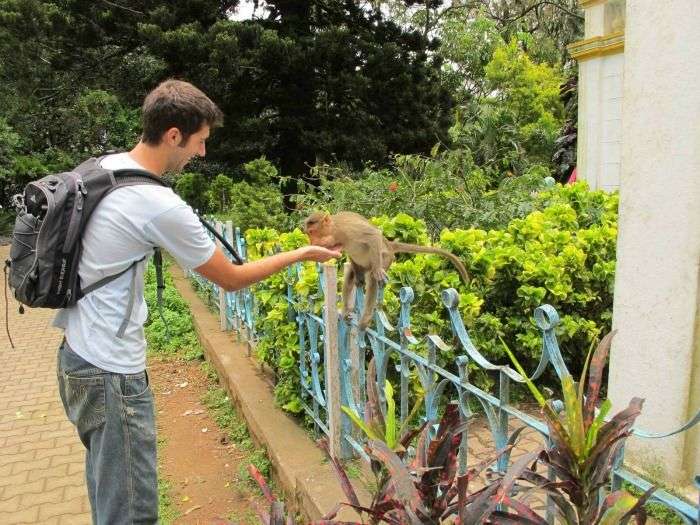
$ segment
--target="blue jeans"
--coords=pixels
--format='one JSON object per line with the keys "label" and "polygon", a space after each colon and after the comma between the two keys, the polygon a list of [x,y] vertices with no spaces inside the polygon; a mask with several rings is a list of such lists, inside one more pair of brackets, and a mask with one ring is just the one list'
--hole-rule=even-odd
{"label": "blue jeans", "polygon": [[135,374],[111,373],[94,366],[74,353],[65,341],[59,347],[57,372],[60,395],[68,418],[75,425],[86,452],[85,470],[93,523],[99,525],[154,524],[158,522],[158,499],[155,420],[153,398],[146,371]]}

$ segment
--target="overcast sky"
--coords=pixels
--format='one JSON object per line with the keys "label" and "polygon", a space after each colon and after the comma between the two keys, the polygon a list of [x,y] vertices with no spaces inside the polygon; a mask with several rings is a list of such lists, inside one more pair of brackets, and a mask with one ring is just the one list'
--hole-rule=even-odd
{"label": "overcast sky", "polygon": [[[251,19],[254,13],[254,3],[252,0],[242,0],[239,4],[237,8],[236,12],[232,17],[232,19],[237,20],[246,20]],[[265,12],[264,10],[265,2],[260,0],[257,10],[255,12],[257,18],[261,17]]]}

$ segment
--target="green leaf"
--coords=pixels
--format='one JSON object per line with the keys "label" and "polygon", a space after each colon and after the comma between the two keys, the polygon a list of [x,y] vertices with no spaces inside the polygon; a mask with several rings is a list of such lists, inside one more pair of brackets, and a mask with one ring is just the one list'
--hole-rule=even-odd
{"label": "green leaf", "polygon": [[543,409],[543,412],[549,423],[560,435],[563,440],[568,443],[569,439],[567,430],[561,423],[557,414],[552,407],[552,404],[547,402],[544,397],[527,375],[522,367],[511,351],[501,337],[499,335],[499,338],[506,352],[515,366],[517,370],[524,379],[530,391]]}
{"label": "green leaf", "polygon": [[365,422],[352,410],[346,406],[342,406],[341,408],[346,415],[348,415],[354,424],[364,432],[369,439],[381,441],[383,439],[379,436],[365,424]]}
{"label": "green leaf", "polygon": [[579,392],[578,393],[579,398],[582,400],[584,399],[584,392],[588,369],[593,352],[594,342],[591,342],[584,365],[581,375],[578,387]]}
{"label": "green leaf", "polygon": [[385,441],[388,447],[392,449],[396,447],[398,441],[396,420],[395,411],[395,404],[393,396],[393,388],[388,380],[385,381],[385,395],[387,403],[387,411],[385,423],[386,426],[385,431]]}
{"label": "green leaf", "polygon": [[582,407],[582,403],[577,394],[573,379],[571,375],[567,375],[562,378],[562,385],[565,408],[565,424],[568,432],[570,445],[576,458],[580,462],[584,459],[585,439],[585,435],[583,426]]}
{"label": "green leaf", "polygon": [[425,392],[421,392],[416,398],[415,402],[410,412],[405,419],[402,424],[398,432],[398,438],[401,439],[409,426],[415,415],[417,414],[421,407],[425,397]]}
{"label": "green leaf", "polygon": [[519,374],[522,376],[528,388],[531,392],[537,401],[540,406],[544,408],[546,405],[546,400],[542,394],[532,382],[529,378],[520,364],[503,339],[499,335],[499,340],[500,340],[506,352],[510,358]]}
{"label": "green leaf", "polygon": [[612,402],[608,399],[605,399],[601,406],[597,415],[591,425],[588,429],[586,435],[585,455],[588,456],[591,450],[596,443],[599,430],[604,423],[605,418],[609,412],[612,406]]}
{"label": "green leaf", "polygon": [[616,501],[614,505],[605,512],[598,523],[598,525],[619,525],[621,522],[623,517],[632,509],[633,509],[637,502],[638,499],[628,493],[625,493]]}

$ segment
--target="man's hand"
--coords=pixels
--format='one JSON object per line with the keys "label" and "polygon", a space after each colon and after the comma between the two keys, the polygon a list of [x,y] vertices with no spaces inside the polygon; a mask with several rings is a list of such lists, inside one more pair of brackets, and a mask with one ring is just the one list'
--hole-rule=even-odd
{"label": "man's hand", "polygon": [[234,265],[223,253],[221,249],[217,247],[211,258],[206,263],[194,269],[201,275],[228,291],[235,291],[260,281],[294,263],[303,261],[324,262],[341,256],[340,252],[317,246],[310,245],[293,250],[283,252],[241,265]]}
{"label": "man's hand", "polygon": [[299,261],[325,262],[331,259],[341,257],[341,252],[314,245],[307,245],[296,250]]}

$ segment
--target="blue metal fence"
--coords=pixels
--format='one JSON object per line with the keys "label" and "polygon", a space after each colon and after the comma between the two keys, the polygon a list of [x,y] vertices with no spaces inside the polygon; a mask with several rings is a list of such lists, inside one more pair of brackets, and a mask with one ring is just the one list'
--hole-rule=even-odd
{"label": "blue metal fence", "polygon": [[[445,400],[457,401],[463,422],[473,416],[472,403],[477,402],[483,409],[496,449],[503,449],[512,437],[510,422],[515,420],[547,437],[547,424],[511,405],[511,385],[525,380],[511,367],[493,364],[473,345],[458,309],[459,296],[455,289],[442,291],[442,302],[449,315],[452,334],[459,347],[459,355],[449,367],[439,365],[438,354],[449,348],[438,335],[428,335],[420,341],[411,334],[411,307],[415,292],[409,287],[402,288],[399,296],[401,308],[397,325],[393,326],[380,310],[375,315],[375,327],[358,334],[356,321],[346,322],[333,307],[321,317],[300,306],[292,284],[287,289],[290,319],[297,322],[299,337],[299,362],[302,407],[313,423],[316,434],[331,435],[334,420],[340,438],[334,454],[346,458],[356,454],[366,459],[362,438],[352,427],[348,418],[340,411],[340,405],[348,406],[362,417],[366,398],[365,389],[368,357],[374,357],[378,390],[385,411],[384,386],[387,376],[397,379],[400,399],[399,416],[401,423],[408,417],[411,397],[410,376],[416,376],[424,393],[422,417],[430,423],[438,421],[438,409]],[[256,341],[254,295],[249,289],[221,294],[216,286],[191,273],[201,288],[210,294],[216,305],[223,304],[222,323],[238,331],[250,345]],[[568,371],[557,342],[555,330],[560,318],[552,305],[542,305],[534,311],[534,320],[541,333],[542,347],[540,362],[530,379],[536,380],[550,367],[561,379]],[[339,390],[338,407],[330,402],[331,392],[324,370],[328,325],[325,319],[335,319],[338,344],[332,351],[338,355],[339,384],[333,387]],[[700,508],[662,490],[657,490],[650,499],[667,507],[689,524],[700,525]],[[624,467],[620,456],[613,477],[613,489],[625,482],[643,491],[650,487],[649,483]],[[470,364],[499,377],[497,393],[487,392],[469,380]],[[245,242],[237,228],[234,234],[230,226],[222,231],[229,241],[233,241],[244,259],[246,255]],[[655,435],[635,428],[633,433],[644,438],[662,438],[686,430],[700,421],[699,413],[681,429],[662,435]],[[468,461],[468,432],[463,432],[459,458],[460,469],[464,472]],[[301,265],[295,265],[288,270],[290,284],[301,276]],[[323,266],[319,266],[320,293],[325,294],[325,286],[336,286],[335,281],[324,285]],[[503,472],[508,466],[509,456],[506,452],[494,467]],[[357,311],[362,301],[362,292],[358,291],[356,297]],[[700,489],[700,475],[695,481]],[[548,519],[553,516],[550,505]]]}

